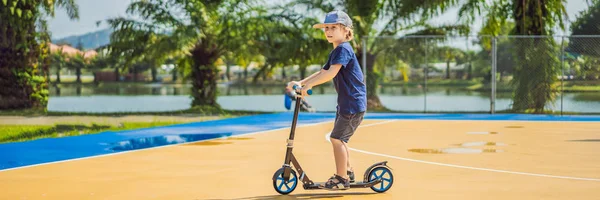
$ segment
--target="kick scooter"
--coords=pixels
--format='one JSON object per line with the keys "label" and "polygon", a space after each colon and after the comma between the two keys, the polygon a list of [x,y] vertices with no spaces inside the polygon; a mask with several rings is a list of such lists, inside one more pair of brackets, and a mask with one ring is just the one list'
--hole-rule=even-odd
{"label": "kick scooter", "polygon": [[[315,183],[307,176],[305,171],[301,167],[298,161],[292,152],[296,125],[300,106],[301,97],[297,94],[291,130],[287,144],[287,149],[283,166],[276,171],[272,177],[274,189],[281,194],[288,194],[292,192],[298,184],[298,181],[301,181],[304,189],[307,190],[324,189],[321,183]],[[393,175],[390,167],[387,166],[387,161],[376,163],[369,167],[365,172],[361,182],[350,182],[350,189],[355,188],[366,188],[370,187],[373,191],[380,193],[385,192],[390,189],[393,183]],[[293,86],[294,92],[299,93],[301,86]],[[310,95],[312,94],[312,89],[306,92]]]}

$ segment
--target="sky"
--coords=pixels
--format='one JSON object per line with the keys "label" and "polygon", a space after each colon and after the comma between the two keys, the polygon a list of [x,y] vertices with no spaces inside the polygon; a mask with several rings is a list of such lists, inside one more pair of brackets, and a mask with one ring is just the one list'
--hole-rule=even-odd
{"label": "sky", "polygon": [[[54,18],[49,19],[48,25],[53,39],[62,38],[75,35],[79,35],[107,28],[108,26],[105,21],[110,18],[121,16],[126,16],[126,10],[131,0],[75,0],[79,7],[80,18],[77,20],[73,20],[69,19],[66,13],[63,9],[57,9]],[[578,13],[588,8],[586,0],[567,0],[566,9],[571,21],[575,20]],[[431,21],[434,23],[454,23],[457,19],[458,9],[453,9]],[[474,30],[480,30],[482,22],[478,20],[473,25]],[[568,35],[568,31],[564,33],[557,33],[557,35]],[[98,26],[96,24],[97,21],[103,21],[103,23]],[[566,30],[569,31],[568,22],[567,24]],[[274,0],[266,0],[269,1],[276,1]]]}

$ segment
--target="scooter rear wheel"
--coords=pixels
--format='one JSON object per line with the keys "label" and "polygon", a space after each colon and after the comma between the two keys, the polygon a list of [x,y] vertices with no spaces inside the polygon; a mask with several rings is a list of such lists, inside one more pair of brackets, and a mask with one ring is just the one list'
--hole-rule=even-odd
{"label": "scooter rear wheel", "polygon": [[373,181],[377,179],[381,178],[381,182],[372,186],[371,187],[372,190],[376,192],[381,193],[385,192],[390,189],[393,183],[393,175],[391,171],[388,168],[384,167],[377,167],[375,168],[369,172],[369,182]]}
{"label": "scooter rear wheel", "polygon": [[288,194],[292,192],[296,187],[298,183],[298,178],[295,171],[293,169],[289,169],[291,170],[290,176],[288,181],[286,182],[283,177],[284,168],[281,168],[275,172],[273,182],[273,186],[276,191],[281,194]]}

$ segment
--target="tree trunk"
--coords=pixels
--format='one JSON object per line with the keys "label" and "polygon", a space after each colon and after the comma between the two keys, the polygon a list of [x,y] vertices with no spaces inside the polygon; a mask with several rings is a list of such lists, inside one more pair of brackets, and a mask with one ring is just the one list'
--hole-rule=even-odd
{"label": "tree trunk", "polygon": [[243,75],[244,81],[245,82],[247,80],[248,76],[248,70],[249,64],[248,66],[244,68],[244,75],[243,73],[244,77]]}
{"label": "tree trunk", "polygon": [[287,78],[286,73],[285,66],[283,66],[281,67],[282,73],[282,80],[286,80]]}
{"label": "tree trunk", "polygon": [[272,66],[274,65],[269,65],[265,67],[265,71],[263,71],[262,75],[263,81],[267,81],[268,75],[272,68],[273,68]]}
{"label": "tree trunk", "polygon": [[472,66],[471,61],[469,61],[468,70],[467,78],[468,80],[472,80]]}
{"label": "tree trunk", "polygon": [[46,40],[38,33],[35,26],[41,10],[38,1],[26,1],[29,3],[17,3],[14,1],[17,7],[12,9],[19,9],[23,14],[27,13],[31,13],[31,17],[20,17],[11,13],[8,6],[0,5],[0,94],[0,109],[18,109],[38,107],[45,108],[47,104],[48,98],[47,81],[44,77],[39,75],[39,70],[44,68],[43,64],[47,56],[49,49],[45,44]]}
{"label": "tree trunk", "polygon": [[300,66],[300,70],[301,80],[303,80],[306,76],[306,74],[307,66]]}
{"label": "tree trunk", "polygon": [[56,72],[56,83],[60,83],[61,82],[60,75],[61,67],[59,66]]}
{"label": "tree trunk", "polygon": [[266,70],[268,66],[268,64],[264,64],[260,69],[254,76],[252,82],[254,84],[256,84],[258,80],[258,79],[261,75],[265,76],[267,76],[262,74],[267,72],[266,71]]}
{"label": "tree trunk", "polygon": [[447,60],[446,63],[447,68],[446,69],[446,79],[450,79],[450,60]]}
{"label": "tree trunk", "polygon": [[78,83],[82,83],[81,78],[81,67],[77,67],[76,70],[76,78],[77,76],[76,81]]}
{"label": "tree trunk", "polygon": [[[515,90],[513,96],[513,105],[512,110],[516,112],[528,112],[543,113],[546,103],[553,100],[556,95],[552,90],[552,86],[557,79],[558,69],[560,62],[556,56],[547,56],[550,55],[557,55],[554,39],[550,38],[519,38],[516,42],[519,46],[515,52],[518,65],[514,68],[514,77],[511,82],[515,85]],[[544,18],[550,12],[545,5],[545,1],[536,1],[514,0],[513,17],[515,20],[515,28],[512,33],[518,35],[547,35]]]}
{"label": "tree trunk", "polygon": [[115,69],[115,73],[114,71],[115,75],[115,81],[119,82],[120,80],[119,68],[117,66]]}
{"label": "tree trunk", "polygon": [[153,67],[151,68],[152,82],[156,82],[157,80],[157,71],[156,67]]}
{"label": "tree trunk", "polygon": [[226,62],[226,71],[225,75],[226,75],[228,81],[231,81],[230,70],[231,65],[230,64],[229,62]]}
{"label": "tree trunk", "polygon": [[137,67],[133,66],[133,73],[132,71],[133,75],[133,82],[137,82]]}
{"label": "tree trunk", "polygon": [[174,67],[172,71],[172,82],[176,82],[177,80],[177,67]]}
{"label": "tree trunk", "polygon": [[206,49],[202,46],[196,46],[191,52],[193,62],[192,67],[192,73],[191,75],[193,88],[192,89],[192,93],[193,97],[192,106],[209,106],[220,107],[216,101],[217,94],[217,90],[218,68],[214,64],[214,62],[219,56],[215,50],[210,49]]}

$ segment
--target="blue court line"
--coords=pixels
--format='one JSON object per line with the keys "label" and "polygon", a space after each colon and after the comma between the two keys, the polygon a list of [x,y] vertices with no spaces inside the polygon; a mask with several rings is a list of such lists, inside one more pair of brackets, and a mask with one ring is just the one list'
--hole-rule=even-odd
{"label": "blue court line", "polygon": [[[147,148],[216,138],[277,129],[290,127],[293,113],[289,112],[248,116],[211,121],[189,123],[124,131],[109,131],[95,134],[57,138],[46,138],[23,142],[0,144],[0,170],[8,169],[33,165],[108,154]],[[416,119],[439,120],[509,120],[532,121],[577,121],[600,122],[600,116],[562,116],[515,114],[398,114],[383,113],[367,113],[364,119]],[[297,125],[310,124],[329,121],[335,119],[335,113],[300,113]]]}

